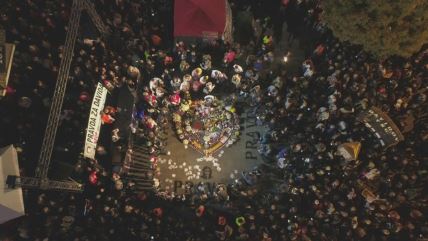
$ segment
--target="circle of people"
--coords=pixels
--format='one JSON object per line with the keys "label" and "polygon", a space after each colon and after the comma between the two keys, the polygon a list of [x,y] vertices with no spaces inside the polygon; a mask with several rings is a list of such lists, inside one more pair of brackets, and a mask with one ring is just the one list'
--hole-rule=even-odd
{"label": "circle of people", "polygon": [[[132,191],[132,181],[119,186],[113,185],[120,177],[99,165],[109,153],[102,146],[98,148],[99,162],[88,161],[76,155],[75,174],[80,182],[91,183],[83,194],[53,193],[43,191],[25,193],[26,198],[35,201],[28,205],[28,214],[22,218],[7,238],[11,240],[177,240],[361,240],[414,240],[427,238],[426,206],[427,154],[425,146],[428,139],[426,118],[428,78],[428,50],[426,46],[409,59],[393,58],[380,62],[359,48],[337,40],[319,20],[320,9],[317,0],[284,1],[280,10],[289,13],[282,21],[287,23],[290,44],[297,40],[304,43],[306,59],[297,73],[288,73],[286,64],[275,62],[275,50],[279,37],[272,38],[277,23],[261,12],[260,1],[231,1],[233,13],[250,11],[257,20],[253,22],[254,34],[246,45],[230,44],[219,41],[207,44],[185,46],[181,41],[168,53],[169,25],[152,19],[150,9],[159,9],[158,16],[170,15],[172,7],[168,1],[118,1],[98,0],[97,10],[106,19],[114,34],[111,41],[81,39],[77,43],[61,120],[62,129],[58,133],[68,138],[57,138],[56,152],[60,158],[69,158],[82,150],[90,96],[99,80],[112,92],[124,85],[137,89],[143,86],[137,107],[145,110],[145,127],[156,126],[164,107],[172,105],[180,109],[189,97],[176,91],[191,91],[195,94],[233,93],[238,101],[250,103],[258,122],[269,127],[269,131],[260,138],[259,151],[267,160],[250,174],[252,183],[218,188],[216,195],[211,196],[201,193],[170,197]],[[52,92],[62,53],[63,36],[70,7],[66,2],[32,0],[6,4],[7,12],[1,15],[0,23],[6,28],[8,41],[18,44],[15,63],[6,97],[1,100],[2,126],[15,128],[5,129],[1,144],[14,143],[18,151],[22,175],[30,175],[34,165],[30,158],[35,156],[34,140],[40,140],[45,121],[42,113],[48,113]],[[385,151],[375,138],[369,134],[364,125],[355,121],[355,114],[372,106],[381,107],[405,132],[405,140]],[[362,150],[357,161],[346,162],[336,152],[338,145],[352,141],[362,142]],[[156,141],[160,132],[143,130],[143,134]],[[370,187],[374,194],[369,198],[361,194],[361,187]],[[139,69],[142,81],[132,74],[131,67]],[[410,128],[406,129],[408,116],[414,117]],[[223,67],[207,74],[212,65]],[[176,71],[190,72],[180,78]],[[307,35],[311,35],[311,42],[304,42]],[[292,61],[293,55],[287,55],[288,62]],[[110,109],[106,113],[118,114]]]}

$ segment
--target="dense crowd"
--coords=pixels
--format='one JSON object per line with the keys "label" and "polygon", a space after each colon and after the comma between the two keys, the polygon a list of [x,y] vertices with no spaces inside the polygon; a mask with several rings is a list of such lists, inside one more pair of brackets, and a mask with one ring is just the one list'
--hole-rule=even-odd
{"label": "dense crowd", "polygon": [[[428,46],[408,59],[393,57],[380,62],[358,47],[338,41],[320,21],[318,0],[271,2],[263,12],[262,1],[231,1],[233,13],[244,26],[248,15],[255,18],[248,28],[237,29],[236,43],[226,43],[220,40],[195,44],[174,43],[169,30],[173,6],[167,1],[118,1],[98,0],[96,8],[111,30],[109,39],[94,38],[85,27],[76,45],[54,158],[76,165],[73,177],[87,184],[84,194],[53,193],[38,191],[26,192],[28,213],[7,236],[12,240],[162,240],[414,240],[428,237],[426,194],[428,130],[427,126]],[[187,101],[209,94],[234,96],[237,113],[250,107],[260,123],[267,126],[269,131],[260,138],[259,151],[266,161],[254,171],[246,174],[240,183],[218,188],[218,194],[211,196],[190,193],[185,195],[157,195],[151,192],[135,192],[132,181],[124,179],[123,185],[117,185],[120,177],[101,164],[82,159],[79,155],[82,149],[91,96],[99,81],[114,95],[117,88],[126,85],[135,93],[138,124],[132,132],[147,145],[154,162],[156,156],[164,151],[168,109],[186,108]],[[0,101],[2,134],[1,145],[12,143],[17,147],[23,175],[31,175],[36,163],[34,159],[39,149],[61,57],[70,4],[52,1],[28,1],[16,3],[9,2],[1,17],[1,24],[7,30],[7,41],[17,43],[17,51],[7,96]],[[404,133],[405,140],[385,150],[365,126],[356,120],[356,114],[376,105],[389,115]],[[287,71],[287,64],[277,52],[281,41],[299,43],[305,51],[305,60],[297,72]],[[337,153],[337,147],[346,142],[361,142],[361,150],[357,161],[347,161]],[[107,127],[121,112],[108,107],[104,127],[115,142],[126,139]],[[108,148],[98,148],[99,160],[108,158]],[[287,25],[287,39],[282,38],[283,22]],[[374,197],[362,195],[363,189],[370,189]],[[405,121],[413,117],[411,124]]]}

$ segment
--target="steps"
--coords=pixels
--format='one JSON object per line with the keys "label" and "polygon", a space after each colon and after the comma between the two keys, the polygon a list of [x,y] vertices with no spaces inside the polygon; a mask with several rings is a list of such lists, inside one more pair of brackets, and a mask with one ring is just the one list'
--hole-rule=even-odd
{"label": "steps", "polygon": [[130,167],[125,178],[126,179],[135,183],[135,189],[137,192],[144,191],[153,191],[153,184],[154,186],[153,177],[153,171],[152,166],[150,160],[149,149],[144,146],[134,146],[132,155],[131,156],[132,161],[131,162]]}

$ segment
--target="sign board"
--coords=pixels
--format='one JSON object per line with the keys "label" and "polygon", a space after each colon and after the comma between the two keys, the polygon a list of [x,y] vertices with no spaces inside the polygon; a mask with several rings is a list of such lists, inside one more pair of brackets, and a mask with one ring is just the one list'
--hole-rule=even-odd
{"label": "sign board", "polygon": [[96,147],[97,143],[101,126],[101,114],[104,108],[107,93],[107,89],[99,82],[95,91],[91,107],[90,112],[86,134],[84,152],[84,156],[91,159],[95,159]]}
{"label": "sign board", "polygon": [[371,108],[359,114],[357,118],[360,122],[364,123],[367,128],[369,128],[372,133],[379,139],[382,146],[387,147],[394,145],[403,140],[404,140],[404,137],[397,126],[385,112],[376,107],[371,107]]}
{"label": "sign board", "polygon": [[209,31],[202,31],[202,38],[206,40],[214,40],[218,39],[219,35],[217,32]]}

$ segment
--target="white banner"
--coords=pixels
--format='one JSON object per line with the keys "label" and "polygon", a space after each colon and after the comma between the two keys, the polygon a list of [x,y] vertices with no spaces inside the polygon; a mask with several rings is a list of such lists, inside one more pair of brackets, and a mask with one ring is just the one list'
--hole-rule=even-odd
{"label": "white banner", "polygon": [[101,114],[103,110],[106,98],[107,93],[107,89],[103,87],[102,83],[98,83],[93,99],[91,107],[90,112],[86,133],[84,153],[84,157],[92,159],[96,158],[95,157],[96,147],[99,135],[101,124]]}

